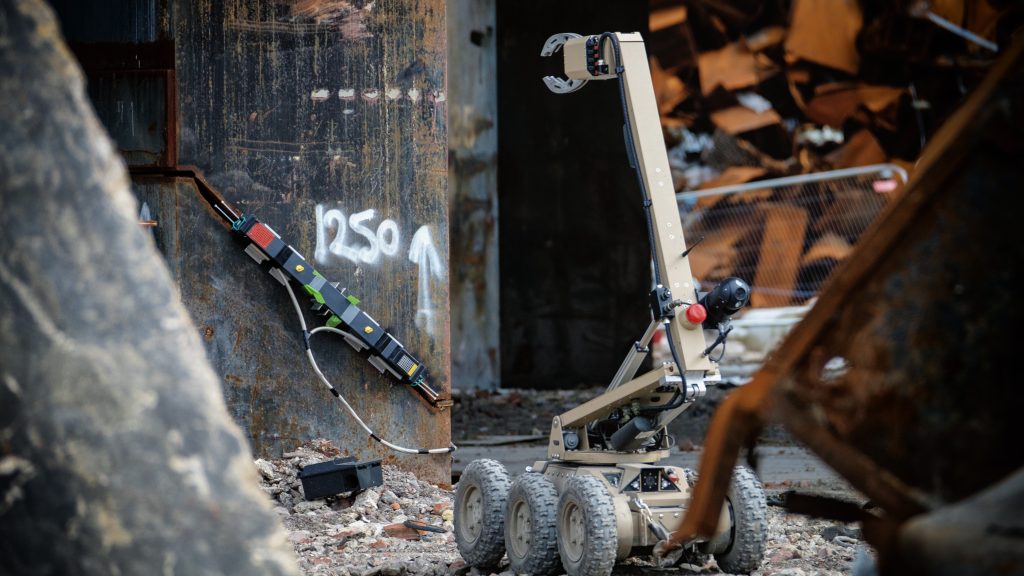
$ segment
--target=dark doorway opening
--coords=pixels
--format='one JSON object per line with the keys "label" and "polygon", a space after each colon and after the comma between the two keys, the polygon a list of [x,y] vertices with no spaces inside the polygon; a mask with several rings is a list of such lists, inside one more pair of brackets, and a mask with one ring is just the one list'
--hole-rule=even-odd
{"label": "dark doorway opening", "polygon": [[562,388],[608,384],[629,345],[646,329],[650,316],[645,297],[650,289],[650,253],[645,234],[640,192],[625,154],[621,106],[614,82],[593,82],[579,92],[560,96],[549,92],[540,79],[545,75],[560,74],[561,58],[543,58],[538,55],[546,38],[562,31],[592,34],[606,31],[647,32],[648,3],[532,0],[497,4],[499,151],[498,181],[501,296],[501,381],[504,388]]}

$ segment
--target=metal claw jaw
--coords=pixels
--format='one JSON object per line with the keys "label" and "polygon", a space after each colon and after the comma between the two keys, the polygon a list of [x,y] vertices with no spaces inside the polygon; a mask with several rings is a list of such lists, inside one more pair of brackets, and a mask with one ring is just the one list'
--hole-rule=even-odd
{"label": "metal claw jaw", "polygon": [[541,56],[548,57],[560,50],[563,45],[570,40],[577,38],[581,38],[581,35],[574,33],[561,33],[550,36],[545,42],[541,52]]}
{"label": "metal claw jaw", "polygon": [[[565,94],[577,91],[587,84],[588,80],[579,80],[555,77],[556,76],[544,76],[543,81],[549,90],[557,94]],[[550,36],[545,42],[541,52],[541,56],[548,57],[559,51],[566,42],[573,39],[582,37],[578,34],[574,33],[560,33]]]}

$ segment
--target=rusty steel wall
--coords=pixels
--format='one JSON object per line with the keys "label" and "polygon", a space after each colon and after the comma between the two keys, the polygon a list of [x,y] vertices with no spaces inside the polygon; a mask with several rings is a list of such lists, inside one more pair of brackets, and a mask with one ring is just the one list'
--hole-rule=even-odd
{"label": "rusty steel wall", "polygon": [[452,274],[451,281],[452,307],[452,379],[454,387],[462,389],[493,389],[499,387],[500,371],[499,294],[497,156],[497,74],[495,28],[496,0],[454,0],[447,5],[449,68],[458,72],[449,75],[449,193],[450,201]]}
{"label": "rusty steel wall", "polygon": [[[197,165],[216,188],[242,211],[256,214],[315,264],[322,273],[361,299],[363,307],[427,364],[431,385],[445,393],[450,390],[446,168],[445,12],[443,0],[396,1],[234,0],[223,2],[196,0],[173,4],[178,104],[178,162]],[[189,181],[135,176],[136,193],[157,222],[154,234],[180,286],[182,298],[200,329],[210,359],[222,379],[229,408],[248,433],[258,455],[277,455],[310,438],[327,437],[358,458],[395,456],[370,440],[317,380],[304,357],[298,324],[284,289],[244,255],[202,201]],[[324,372],[379,436],[409,447],[445,447],[450,439],[450,415],[429,410],[413,393],[377,371],[338,338],[316,336],[313,345]],[[449,456],[399,457],[400,464],[432,482],[450,482]]]}

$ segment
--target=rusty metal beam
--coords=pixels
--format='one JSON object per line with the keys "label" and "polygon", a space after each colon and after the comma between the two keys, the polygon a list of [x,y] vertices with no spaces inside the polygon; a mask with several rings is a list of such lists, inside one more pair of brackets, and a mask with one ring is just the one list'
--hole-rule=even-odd
{"label": "rusty metal beam", "polygon": [[793,394],[776,395],[773,419],[784,424],[792,433],[841,475],[867,495],[878,505],[887,511],[888,515],[898,520],[903,520],[926,511],[934,507],[925,495],[907,485],[890,472],[880,467],[860,451],[844,442],[825,426],[815,420],[813,410]]}
{"label": "rusty metal beam", "polygon": [[924,497],[887,472],[827,428],[803,400],[819,384],[821,371],[808,368],[824,364],[824,351],[817,344],[826,339],[846,305],[870,282],[884,262],[902,246],[917,221],[945,189],[944,184],[959,170],[965,159],[985,134],[991,117],[1001,108],[996,101],[1001,87],[1022,64],[1024,38],[1018,38],[959,110],[940,129],[932,139],[903,195],[892,203],[865,234],[854,256],[845,261],[822,292],[817,304],[791,332],[750,383],[727,398],[713,418],[700,465],[700,478],[683,524],[659,550],[662,554],[698,537],[713,534],[738,453],[743,443],[752,443],[754,436],[768,419],[784,423],[800,441],[809,445],[823,460],[846,477],[860,491],[883,506],[893,519],[904,519],[928,508]]}

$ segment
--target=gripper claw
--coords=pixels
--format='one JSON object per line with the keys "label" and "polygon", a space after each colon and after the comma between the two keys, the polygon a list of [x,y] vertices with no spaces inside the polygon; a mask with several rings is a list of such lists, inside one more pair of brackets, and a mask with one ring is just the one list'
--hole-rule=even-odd
{"label": "gripper claw", "polygon": [[[564,94],[574,92],[583,87],[587,82],[587,80],[574,80],[552,76],[544,76],[543,81],[549,90],[557,94]],[[545,42],[541,52],[541,56],[548,57],[560,50],[563,45],[568,41],[572,39],[582,37],[578,34],[574,33],[561,33],[550,36]]]}

